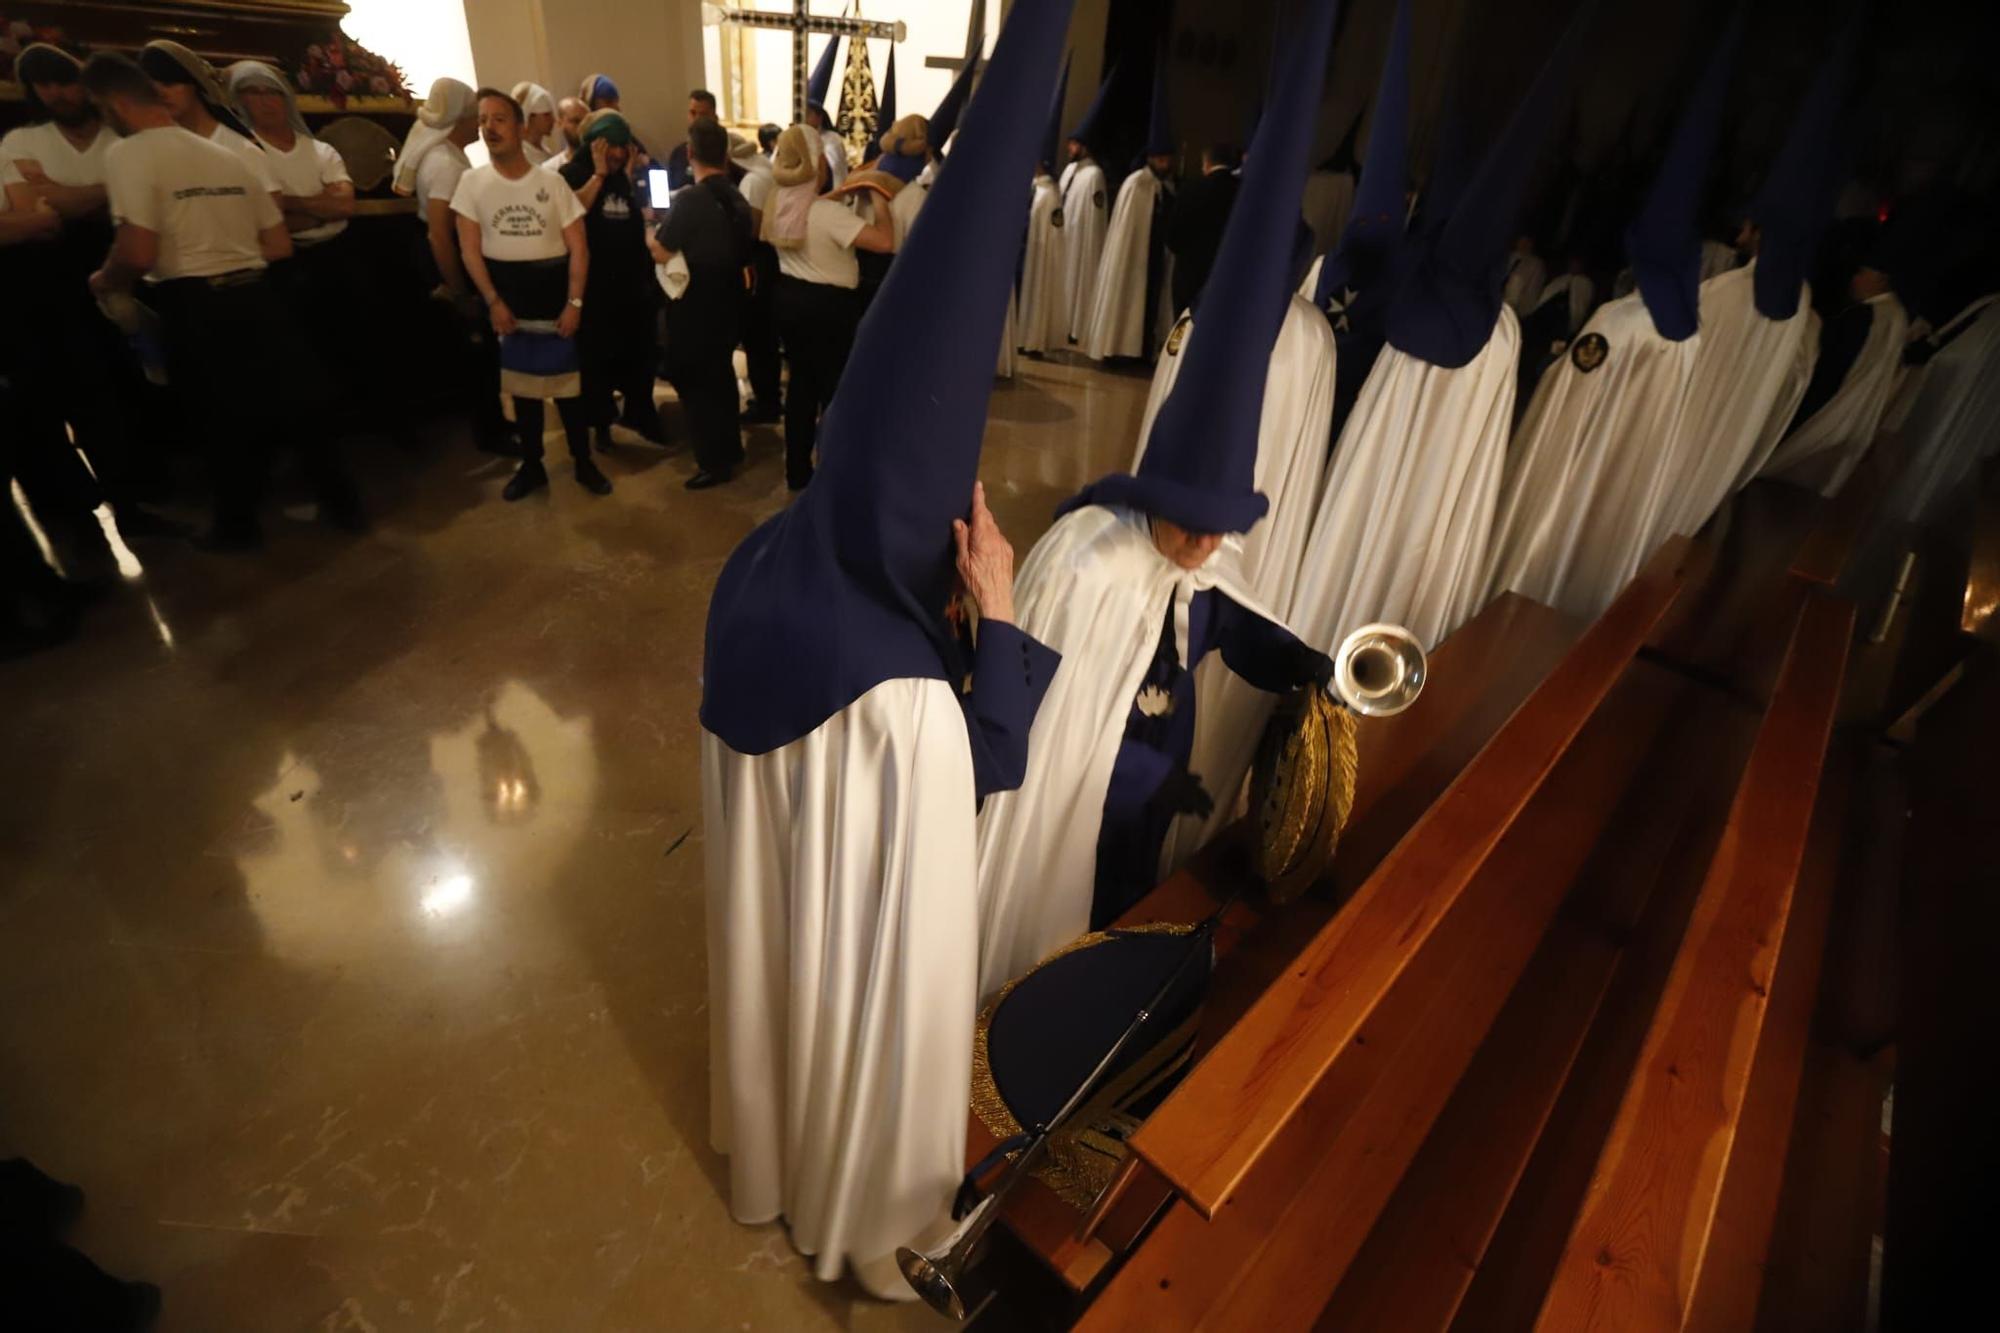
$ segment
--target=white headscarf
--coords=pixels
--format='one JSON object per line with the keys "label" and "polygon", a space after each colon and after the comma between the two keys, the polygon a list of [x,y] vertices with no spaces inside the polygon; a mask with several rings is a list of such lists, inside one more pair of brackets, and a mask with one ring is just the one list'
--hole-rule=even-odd
{"label": "white headscarf", "polygon": [[[521,106],[524,118],[545,112],[554,117],[559,117],[559,108],[551,92],[539,84],[523,81],[513,86],[510,93]],[[530,155],[545,161],[560,151],[565,145],[559,124],[553,124],[549,133],[538,141],[527,141],[526,146],[535,152]]]}
{"label": "white headscarf", "polygon": [[826,166],[820,133],[802,123],[794,123],[782,133],[775,147],[772,162],[775,189],[772,202],[763,215],[763,239],[780,249],[796,249],[805,246],[810,206],[819,196],[819,173]]}
{"label": "white headscarf", "polygon": [[435,80],[425,103],[418,110],[416,122],[411,128],[397,161],[393,184],[394,193],[406,196],[414,195],[417,170],[429,152],[448,141],[455,126],[475,109],[475,91],[459,80],[446,77]]}
{"label": "white headscarf", "polygon": [[249,88],[267,88],[281,93],[285,98],[288,121],[295,134],[307,140],[313,137],[299,109],[294,91],[275,69],[256,61],[245,60],[234,63],[224,71],[224,81],[237,113],[254,135],[254,123],[243,103],[243,92]]}

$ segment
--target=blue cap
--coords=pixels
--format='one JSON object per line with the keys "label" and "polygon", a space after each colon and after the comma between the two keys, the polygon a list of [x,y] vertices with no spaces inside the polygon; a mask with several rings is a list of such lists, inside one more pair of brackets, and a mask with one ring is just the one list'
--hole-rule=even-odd
{"label": "blue cap", "polygon": [[957,645],[943,616],[956,580],[951,523],[969,510],[993,379],[993,349],[1005,319],[1013,264],[1028,217],[1020,202],[1041,127],[1033,112],[1044,106],[1074,0],[1014,0],[977,104],[967,115],[958,148],[969,166],[941,172],[925,206],[925,225],[912,231],[864,319],[820,435],[821,468],[812,484],[788,509],[758,527],[730,555],[708,609],[702,725],[738,753],[761,754],[797,740],[885,680],[956,678]]}
{"label": "blue cap", "polygon": [[1817,242],[1830,217],[1836,185],[1834,169],[1834,130],[1848,82],[1852,55],[1859,36],[1863,4],[1856,4],[1800,108],[1788,137],[1748,212],[1762,231],[1753,280],[1755,306],[1765,317],[1781,321],[1797,314],[1801,288],[1807,276]]}
{"label": "blue cap", "polygon": [[1742,9],[1738,8],[1727,25],[1683,114],[1644,205],[1626,233],[1626,248],[1641,297],[1657,331],[1670,341],[1683,341],[1699,328],[1700,235],[1698,217],[1714,146],[1720,131],[1727,94],[1742,31]]}
{"label": "blue cap", "polygon": [[1178,145],[1173,133],[1168,69],[1169,51],[1163,36],[1156,55],[1148,123],[1144,152],[1145,156],[1168,156],[1176,153]]}
{"label": "blue cap", "polygon": [[1500,313],[1506,248],[1527,191],[1534,159],[1567,97],[1587,30],[1597,10],[1596,0],[1585,0],[1505,127],[1445,220],[1432,215],[1427,230],[1405,249],[1403,270],[1388,316],[1387,342],[1406,354],[1444,368],[1464,367],[1487,345]]}
{"label": "blue cap", "polygon": [[946,141],[955,130],[970,95],[983,50],[983,33],[980,41],[929,118],[929,137],[933,152],[942,157]]}
{"label": "blue cap", "polygon": [[[837,33],[830,37],[808,80],[806,101],[808,106],[819,108],[824,113],[826,100],[829,94],[840,38]],[[827,128],[832,128],[829,120]]]}
{"label": "blue cap", "polygon": [[1081,120],[1068,136],[1095,152],[1104,147],[1104,137],[1111,127],[1112,119],[1121,85],[1122,61],[1114,66],[1101,84]]}
{"label": "blue cap", "polygon": [[1040,147],[1039,164],[1054,173],[1061,162],[1062,147],[1061,122],[1072,60],[1066,57],[1049,105]]}
{"label": "blue cap", "polygon": [[1213,272],[1225,280],[1208,283],[1200,312],[1200,326],[1211,331],[1190,341],[1176,382],[1155,419],[1136,475],[1115,474],[1098,481],[1065,504],[1061,513],[1088,504],[1123,505],[1204,534],[1248,532],[1267,511],[1269,502],[1254,487],[1261,410],[1273,351],[1296,279],[1291,269],[1301,226],[1300,209],[1337,7],[1336,0],[1309,0],[1272,96],[1271,109],[1244,165],[1242,183],[1217,251]]}
{"label": "blue cap", "polygon": [[1383,340],[1383,317],[1388,304],[1391,274],[1406,231],[1407,138],[1410,109],[1411,0],[1399,0],[1374,102],[1365,159],[1353,202],[1338,242],[1322,264],[1313,300],[1335,322],[1343,359],[1350,344],[1371,363]]}

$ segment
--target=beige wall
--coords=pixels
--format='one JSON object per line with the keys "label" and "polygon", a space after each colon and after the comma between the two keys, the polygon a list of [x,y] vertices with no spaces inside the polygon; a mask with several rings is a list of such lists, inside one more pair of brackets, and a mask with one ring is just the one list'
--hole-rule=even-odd
{"label": "beige wall", "polygon": [[703,81],[699,0],[464,0],[477,75],[481,83],[507,87],[524,78],[545,85],[558,97],[575,95],[584,77],[597,72],[609,75],[620,87],[623,109],[641,139],[662,156],[679,139],[686,123],[686,92]]}

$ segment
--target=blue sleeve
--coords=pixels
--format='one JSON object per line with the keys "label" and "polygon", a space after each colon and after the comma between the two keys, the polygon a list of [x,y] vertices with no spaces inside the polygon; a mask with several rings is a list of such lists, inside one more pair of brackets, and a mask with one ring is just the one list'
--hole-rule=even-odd
{"label": "blue sleeve", "polygon": [[972,749],[976,794],[982,800],[991,793],[1017,789],[1025,778],[1030,730],[1061,656],[1011,624],[987,621],[980,624],[971,693],[962,697]]}
{"label": "blue sleeve", "polygon": [[1327,664],[1326,655],[1302,642],[1285,628],[1246,609],[1216,590],[1212,610],[1214,618],[1213,638],[1230,670],[1257,688],[1274,693],[1283,693],[1314,680]]}

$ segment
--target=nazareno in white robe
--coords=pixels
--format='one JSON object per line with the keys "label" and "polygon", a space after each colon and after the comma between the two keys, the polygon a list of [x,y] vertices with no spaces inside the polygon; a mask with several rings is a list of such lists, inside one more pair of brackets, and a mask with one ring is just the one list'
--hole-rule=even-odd
{"label": "nazareno in white robe", "polygon": [[[1602,612],[1644,564],[1656,544],[1666,476],[1664,443],[1672,437],[1684,408],[1702,334],[1675,343],[1661,335],[1637,292],[1599,307],[1567,354],[1545,371],[1511,446],[1490,542],[1488,596],[1514,591],[1589,620]],[[1601,362],[1590,335],[1605,340]]]}
{"label": "nazareno in white robe", "polygon": [[[1164,185],[1149,167],[1142,166],[1130,173],[1120,187],[1094,282],[1092,298],[1081,343],[1085,355],[1099,361],[1112,357],[1141,358],[1148,342],[1160,347],[1176,313],[1171,310],[1171,253],[1164,255],[1154,310],[1146,310],[1147,273],[1151,250],[1154,207]],[[1152,338],[1146,337],[1151,320]]]}
{"label": "nazareno in white robe", "polygon": [[990,795],[978,817],[979,992],[986,997],[1088,929],[1095,887],[1099,833],[1111,776],[1140,683],[1155,657],[1169,601],[1177,603],[1184,661],[1188,606],[1195,593],[1214,587],[1247,610],[1271,619],[1236,583],[1232,538],[1199,571],[1184,571],[1159,555],[1145,515],[1122,508],[1086,504],[1062,516],[1030,552],[1018,573],[1015,591],[1018,627],[1063,656],[1029,733],[1027,772],[1019,790]]}
{"label": "nazareno in white robe", "polygon": [[1485,347],[1463,367],[1447,370],[1389,346],[1382,348],[1337,443],[1286,621],[1306,642],[1330,653],[1348,631],[1383,620],[1404,625],[1430,649],[1484,604],[1488,541],[1504,469],[1518,371],[1519,323],[1504,303]]}
{"label": "nazareno in white robe", "polygon": [[1035,181],[1027,231],[1021,279],[1018,288],[1016,344],[1020,351],[1040,353],[1066,344],[1069,309],[1065,254],[1068,232],[1059,220],[1060,195],[1053,177],[1038,174]]}
{"label": "nazareno in white robe", "polygon": [[[1293,597],[1327,466],[1337,351],[1329,322],[1306,298],[1293,295],[1273,349],[1260,418],[1254,486],[1270,503],[1266,517],[1238,540],[1233,576],[1243,589],[1265,606],[1287,606]],[[1215,653],[1196,667],[1196,733],[1189,769],[1202,777],[1217,806],[1207,820],[1186,815],[1176,820],[1163,848],[1161,877],[1168,876],[1239,814],[1237,796],[1247,777],[1259,739],[1278,699],[1237,676]],[[1173,386],[1195,332],[1193,315],[1180,320],[1181,338],[1160,359],[1153,379],[1132,469],[1135,473],[1156,415]]]}
{"label": "nazareno in white robe", "polygon": [[1105,241],[1109,205],[1104,171],[1094,160],[1084,159],[1071,163],[1064,171],[1062,190],[1064,244],[1063,251],[1064,277],[1069,303],[1063,345],[1082,338],[1094,298],[1097,274]]}
{"label": "nazareno in white robe", "polygon": [[1797,311],[1785,321],[1766,318],[1754,306],[1755,261],[1702,282],[1699,295],[1701,347],[1690,384],[1688,405],[1666,447],[1667,499],[1661,528],[1654,536],[1696,533],[1742,482],[1755,475],[1806,391],[1817,350],[1817,316],[1811,311],[1809,290],[1803,282]]}
{"label": "nazareno in white robe", "polygon": [[1819,491],[1829,497],[1837,495],[1876,437],[1897,376],[1909,326],[1908,314],[1894,292],[1884,292],[1867,300],[1873,311],[1866,338],[1836,392],[1808,419],[1784,437],[1760,473]]}
{"label": "nazareno in white robe", "polygon": [[894,1248],[947,1229],[949,1201],[963,1170],[965,1110],[976,1008],[977,906],[973,892],[975,785],[965,714],[948,683],[894,678],[880,684],[802,738],[764,755],[740,754],[704,730],[702,750],[711,996],[727,997],[711,1006],[711,1132],[715,1150],[729,1155],[731,1214],[747,1224],[786,1218],[794,1243],[824,1280],[838,1279],[847,1262],[875,1295],[906,1300],[911,1294],[893,1262]]}

